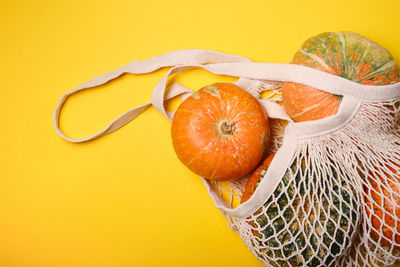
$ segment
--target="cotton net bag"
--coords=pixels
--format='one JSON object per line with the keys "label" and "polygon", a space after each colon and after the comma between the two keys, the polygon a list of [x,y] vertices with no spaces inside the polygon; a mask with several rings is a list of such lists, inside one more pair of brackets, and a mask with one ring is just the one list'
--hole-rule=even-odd
{"label": "cotton net bag", "polygon": [[[226,218],[231,229],[240,235],[243,241],[258,259],[268,266],[383,266],[391,264],[400,257],[399,251],[395,241],[400,237],[397,215],[399,194],[400,152],[400,83],[382,86],[363,85],[340,77],[304,66],[288,64],[254,63],[245,58],[206,50],[179,50],[143,61],[136,61],[82,84],[77,88],[63,95],[54,112],[54,125],[59,135],[69,142],[85,142],[113,132],[135,118],[152,105],[170,121],[174,112],[167,112],[164,107],[164,101],[179,95],[184,99],[191,95],[192,91],[177,83],[167,86],[167,80],[170,75],[194,68],[200,68],[216,74],[240,77],[236,84],[258,98],[271,120],[272,140],[269,153],[277,152],[251,199],[237,206],[232,205],[236,197],[240,199],[247,177],[222,184],[218,182],[203,179],[210,196]],[[73,94],[105,83],[125,73],[140,74],[152,72],[163,67],[171,67],[162,80],[155,86],[151,101],[128,111],[116,119],[101,131],[87,138],[77,139],[68,138],[59,127],[60,112],[66,100]],[[318,120],[298,123],[293,122],[281,106],[280,87],[282,82],[293,82],[313,87],[343,97],[337,115]],[[383,210],[388,201],[392,204],[394,211],[378,215],[374,214],[375,208]],[[392,230],[392,237],[385,235],[386,227]],[[260,94],[268,90],[268,96],[262,99]]]}

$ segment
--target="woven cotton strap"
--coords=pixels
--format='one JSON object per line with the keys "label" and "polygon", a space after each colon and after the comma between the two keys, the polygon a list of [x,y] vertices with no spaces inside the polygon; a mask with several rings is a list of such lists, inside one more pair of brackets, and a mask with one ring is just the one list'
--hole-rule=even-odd
{"label": "woven cotton strap", "polygon": [[400,82],[395,84],[378,86],[374,85],[366,85],[354,82],[350,80],[328,73],[324,72],[305,66],[292,64],[270,63],[222,63],[204,66],[198,66],[216,74],[220,74],[244,78],[250,79],[265,80],[300,83],[329,93],[339,95],[348,95],[365,102],[386,101],[400,98]]}

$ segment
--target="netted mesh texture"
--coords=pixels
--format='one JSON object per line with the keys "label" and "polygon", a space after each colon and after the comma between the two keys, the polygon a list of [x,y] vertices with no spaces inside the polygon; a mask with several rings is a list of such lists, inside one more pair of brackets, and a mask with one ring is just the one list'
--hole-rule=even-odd
{"label": "netted mesh texture", "polygon": [[337,263],[342,266],[387,266],[393,264],[396,260],[400,260],[400,131],[400,101],[386,102],[388,103],[363,105],[356,119],[351,122],[346,128],[353,128],[353,135],[341,135],[333,134],[331,139],[336,139],[336,143],[347,142],[349,150],[354,152],[343,154],[344,158],[359,175],[361,186],[360,190],[362,213],[362,222],[352,245],[350,254],[342,257]]}
{"label": "netted mesh texture", "polygon": [[[228,212],[223,212],[231,228],[238,233],[254,255],[268,266],[388,266],[400,259],[400,127],[400,100],[382,103],[362,103],[354,117],[343,126],[331,132],[309,137],[299,137],[294,156],[291,160],[290,165],[271,196],[267,197],[265,201],[252,215],[245,218],[236,216]],[[270,153],[278,149],[282,143],[282,137],[280,133],[284,128],[279,121],[280,126],[272,127],[272,144]],[[232,186],[235,197],[240,199],[247,177],[226,184]],[[233,202],[228,202],[228,206],[234,207]],[[216,183],[215,188],[221,187]]]}
{"label": "netted mesh texture", "polygon": [[[346,166],[334,162],[330,153],[326,150],[322,152],[311,147],[300,145],[294,160],[271,197],[252,215],[247,218],[235,218],[227,214],[230,219],[231,227],[238,232],[258,258],[271,266],[300,266],[304,265],[313,266],[329,265],[347,250],[360,220],[359,199],[357,192],[357,185],[347,173]],[[244,229],[239,229],[236,225],[237,221],[242,221],[238,224]],[[318,157],[313,157],[314,153],[318,153]]]}

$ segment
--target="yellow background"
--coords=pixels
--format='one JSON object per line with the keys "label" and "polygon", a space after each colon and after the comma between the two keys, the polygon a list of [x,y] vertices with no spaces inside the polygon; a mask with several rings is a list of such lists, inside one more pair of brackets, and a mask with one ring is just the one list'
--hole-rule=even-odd
{"label": "yellow background", "polygon": [[[0,112],[1,116],[0,147],[1,151],[0,172],[0,267],[56,267],[194,266],[262,266],[241,241],[228,227],[225,219],[208,196],[202,181],[183,166],[173,152],[170,137],[170,123],[152,108],[137,119],[113,134],[85,144],[70,144],[59,137],[53,129],[52,120],[53,111],[62,94],[83,82],[135,60],[142,60],[173,50],[193,48],[208,49],[245,56],[255,61],[274,62],[288,62],[305,39],[322,32],[347,30],[356,31],[376,41],[391,51],[396,61],[400,62],[400,4],[399,0],[387,1],[229,1],[225,0],[181,1],[0,1],[0,53],[1,67]],[[152,74],[137,76],[127,75],[105,86],[85,92],[71,98],[62,114],[62,127],[71,137],[85,137],[101,129],[113,119],[130,108],[150,100],[152,88],[167,70],[162,70]],[[236,79],[207,74],[203,71],[191,71],[175,79],[193,89],[218,81],[233,81]]]}

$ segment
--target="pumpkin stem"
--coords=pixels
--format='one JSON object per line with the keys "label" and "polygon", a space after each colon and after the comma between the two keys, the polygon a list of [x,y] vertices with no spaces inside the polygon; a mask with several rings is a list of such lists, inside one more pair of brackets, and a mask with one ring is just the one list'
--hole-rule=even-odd
{"label": "pumpkin stem", "polygon": [[229,120],[222,120],[218,123],[217,127],[218,133],[222,135],[232,135],[233,133],[236,129],[235,123],[233,121]]}

